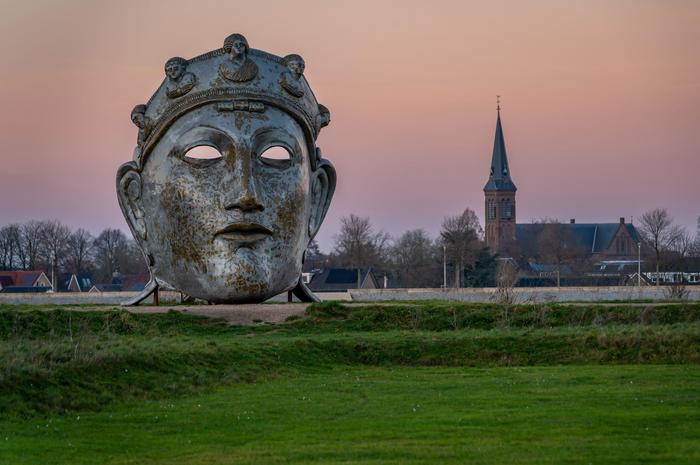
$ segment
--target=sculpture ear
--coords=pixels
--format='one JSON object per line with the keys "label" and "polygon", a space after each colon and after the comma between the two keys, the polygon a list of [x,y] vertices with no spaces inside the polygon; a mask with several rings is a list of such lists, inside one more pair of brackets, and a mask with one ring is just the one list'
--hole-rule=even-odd
{"label": "sculpture ear", "polygon": [[118,170],[116,182],[118,200],[122,211],[132,232],[137,239],[145,240],[147,236],[146,225],[144,219],[144,214],[141,202],[142,180],[136,164],[133,162],[129,162],[122,165]]}
{"label": "sculpture ear", "polygon": [[336,184],[336,173],[332,164],[324,159],[317,161],[317,169],[312,173],[311,192],[312,204],[309,225],[309,241],[315,236],[321,225],[329,208],[334,192]]}

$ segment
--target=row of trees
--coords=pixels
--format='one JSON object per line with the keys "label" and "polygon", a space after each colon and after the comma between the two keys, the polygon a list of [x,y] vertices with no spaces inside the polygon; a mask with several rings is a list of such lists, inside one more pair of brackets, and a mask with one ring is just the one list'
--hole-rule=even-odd
{"label": "row of trees", "polygon": [[700,217],[698,217],[697,226],[695,237],[683,227],[673,224],[673,220],[666,209],[658,208],[644,213],[641,218],[640,230],[647,248],[652,255],[657,275],[663,264],[673,264],[677,266],[682,266],[682,262],[689,257],[700,257]]}
{"label": "row of trees", "polygon": [[397,237],[392,237],[385,232],[376,230],[368,217],[362,217],[352,214],[340,220],[340,231],[335,237],[333,251],[329,254],[322,254],[314,242],[308,251],[305,265],[307,269],[339,266],[358,269],[358,286],[360,279],[360,269],[372,267],[377,272],[405,287],[441,287],[446,280],[448,285],[456,287],[494,285],[496,262],[487,249],[483,240],[483,230],[474,211],[468,208],[461,214],[444,218],[439,238],[431,238],[424,229],[409,230]]}
{"label": "row of trees", "polygon": [[[432,239],[423,229],[409,230],[396,237],[375,229],[369,218],[351,214],[341,219],[340,231],[336,236],[331,254],[322,254],[314,242],[307,253],[306,269],[340,266],[358,268],[358,285],[360,278],[359,269],[369,267],[406,287],[440,287],[444,282],[451,287],[474,287],[495,285],[497,260],[485,246],[482,228],[474,211],[468,208],[461,214],[444,218],[439,236]],[[643,214],[637,227],[642,240],[642,257],[647,271],[662,271],[666,270],[685,271],[687,258],[700,257],[700,217],[698,221],[698,231],[694,235],[674,223],[666,209],[654,209]],[[506,255],[523,264],[529,261],[550,265],[559,279],[562,268],[566,267],[573,275],[583,276],[600,257],[591,257],[590,251],[579,245],[571,230],[554,219],[540,220],[542,226],[534,236],[513,244]]]}
{"label": "row of trees", "polygon": [[[432,238],[424,229],[409,230],[396,237],[375,229],[369,218],[352,214],[340,219],[340,231],[335,237],[333,251],[323,255],[314,241],[307,252],[305,265],[306,269],[340,266],[358,268],[358,282],[361,278],[359,269],[371,268],[404,287],[438,287],[444,284],[455,287],[491,286],[495,284],[496,260],[484,243],[483,230],[474,211],[468,208],[459,215],[444,217],[439,237]],[[95,237],[83,228],[73,230],[55,219],[0,226],[0,270],[44,270],[50,277],[91,272],[94,282],[109,282],[114,273],[133,274],[145,272],[146,268],[142,255],[135,243],[118,229],[106,229]],[[656,272],[672,268],[682,271],[682,261],[689,257],[700,257],[700,218],[695,236],[676,224],[665,209],[653,209],[642,215],[638,227],[644,243],[643,252],[645,263],[654,264]],[[537,236],[521,242],[508,254],[522,262],[531,260],[552,265],[558,270],[565,265],[575,272],[581,272],[589,266],[590,253],[577,245],[570,230],[556,221],[544,220],[542,230]]]}
{"label": "row of trees", "polygon": [[83,228],[73,230],[57,220],[33,221],[23,223],[11,224],[0,227],[0,270],[43,270],[50,276],[58,277],[71,274],[92,273],[94,282],[110,282],[114,273],[133,274],[144,272],[146,268],[142,255],[135,243],[118,229],[104,229],[96,238]]}

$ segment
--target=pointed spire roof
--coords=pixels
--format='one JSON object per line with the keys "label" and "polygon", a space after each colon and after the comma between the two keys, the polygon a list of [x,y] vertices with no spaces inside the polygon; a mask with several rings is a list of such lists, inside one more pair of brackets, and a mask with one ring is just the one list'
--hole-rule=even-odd
{"label": "pointed spire roof", "polygon": [[484,188],[485,191],[516,191],[517,189],[510,176],[510,172],[507,157],[500,115],[500,101],[497,109],[498,115],[493,150],[491,166],[489,179]]}

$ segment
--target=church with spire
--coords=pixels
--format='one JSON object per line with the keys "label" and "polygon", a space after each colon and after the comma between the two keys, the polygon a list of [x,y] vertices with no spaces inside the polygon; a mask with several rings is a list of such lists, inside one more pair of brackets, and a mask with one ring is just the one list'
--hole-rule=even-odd
{"label": "church with spire", "polygon": [[497,121],[489,178],[484,188],[485,202],[485,237],[487,246],[496,251],[500,252],[516,241],[516,193],[517,189],[511,177],[506,150],[500,114],[500,99],[497,106]]}
{"label": "church with spire", "polygon": [[[513,180],[507,156],[505,140],[501,117],[500,97],[497,102],[497,120],[489,176],[483,190],[485,199],[485,241],[491,251],[503,257],[512,257],[516,255],[537,255],[536,249],[539,245],[539,239],[549,224],[538,222],[516,224],[516,196],[517,188]],[[586,256],[603,260],[618,259],[636,259],[640,238],[634,225],[625,222],[625,218],[621,216],[618,223],[576,223],[575,219],[571,219],[568,223],[556,224],[556,235],[567,242],[570,249],[576,249]]]}

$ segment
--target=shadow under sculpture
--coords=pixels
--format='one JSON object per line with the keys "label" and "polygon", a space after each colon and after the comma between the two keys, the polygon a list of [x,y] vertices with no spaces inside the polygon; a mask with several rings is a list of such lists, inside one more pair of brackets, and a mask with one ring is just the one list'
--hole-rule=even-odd
{"label": "shadow under sculpture", "polygon": [[116,183],[119,204],[133,235],[147,260],[152,278],[143,292],[126,304],[136,304],[159,288],[177,290],[189,296],[217,303],[260,302],[290,289],[303,301],[318,301],[301,280],[302,263],[306,248],[319,229],[331,202],[336,182],[335,169],[322,155],[315,143],[320,130],[331,121],[326,107],[318,103],[303,74],[303,60],[297,54],[283,58],[251,48],[243,35],[233,34],[226,39],[222,48],[188,60],[177,58],[169,60],[165,79],[146,105],[136,105],[131,117],[139,129],[133,160],[118,168]]}

